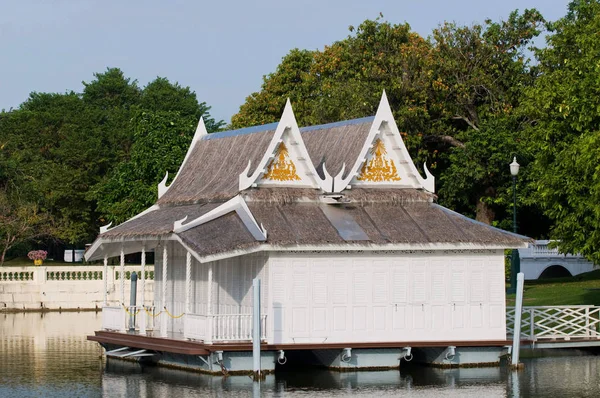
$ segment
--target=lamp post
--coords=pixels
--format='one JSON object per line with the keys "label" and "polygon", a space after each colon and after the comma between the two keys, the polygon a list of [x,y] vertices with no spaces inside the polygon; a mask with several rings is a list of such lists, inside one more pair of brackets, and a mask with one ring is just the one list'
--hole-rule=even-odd
{"label": "lamp post", "polygon": [[[520,262],[519,253],[517,249],[513,249],[511,253],[511,264],[510,283],[510,287],[508,291],[509,294],[514,294],[516,291],[517,275],[520,271]],[[512,176],[513,182],[513,232],[517,234],[516,203],[516,178],[518,174],[520,166],[517,162],[514,156],[513,161],[510,165],[510,172]]]}

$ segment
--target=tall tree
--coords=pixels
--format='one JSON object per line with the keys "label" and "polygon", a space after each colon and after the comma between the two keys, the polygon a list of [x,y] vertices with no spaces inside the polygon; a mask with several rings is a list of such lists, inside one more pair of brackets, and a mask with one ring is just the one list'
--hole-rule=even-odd
{"label": "tall tree", "polygon": [[[515,154],[525,167],[530,158],[529,142],[523,130],[526,118],[519,112],[523,88],[531,86],[535,79],[535,72],[525,54],[533,39],[540,34],[545,22],[537,10],[527,10],[522,14],[513,11],[506,21],[498,22],[486,21],[484,25],[464,27],[446,23],[433,32],[433,85],[438,103],[443,103],[444,136],[439,137],[450,146],[446,153],[442,152],[441,161],[447,164],[441,168],[441,185],[439,190],[442,203],[465,213],[472,213],[480,221],[510,228],[508,210],[511,206],[509,187],[511,181],[507,166]],[[544,231],[528,228],[531,224],[523,224],[527,228],[521,232],[539,235]],[[432,148],[439,149],[439,140]],[[521,194],[530,192],[523,187]]]}
{"label": "tall tree", "polygon": [[[478,219],[487,223],[495,223],[497,214],[504,218],[510,179],[498,173],[500,159],[490,163],[490,154],[499,149],[506,151],[506,164],[510,161],[511,155],[522,150],[519,145],[522,118],[514,110],[519,107],[520,89],[532,83],[534,76],[524,54],[527,47],[539,33],[544,20],[536,10],[526,10],[522,15],[514,11],[506,21],[466,27],[453,24],[445,24],[436,29],[428,40],[411,31],[408,24],[393,25],[380,19],[365,21],[355,29],[351,27],[352,35],[319,51],[294,50],[287,55],[274,73],[265,77],[261,92],[252,94],[232,119],[232,128],[277,120],[287,97],[291,97],[299,124],[310,125],[366,116],[374,114],[382,90],[386,90],[396,120],[414,160],[420,164],[427,159],[439,178],[439,190],[443,203],[462,211],[476,214]],[[476,172],[467,180],[461,172],[465,168]]]}
{"label": "tall tree", "polygon": [[[84,85],[83,93],[33,93],[18,109],[0,113],[0,189],[8,189],[11,193],[5,202],[16,206],[35,210],[36,214],[49,214],[52,228],[50,232],[53,239],[66,244],[81,246],[96,237],[98,224],[102,224],[110,217],[123,219],[133,215],[156,197],[154,181],[163,177],[165,170],[176,171],[175,161],[181,162],[199,116],[203,116],[210,132],[218,129],[224,124],[210,117],[208,105],[196,99],[196,93],[160,77],[140,90],[136,81],[128,78],[118,68],[109,68]],[[122,210],[128,200],[128,213]],[[116,211],[112,216],[106,212]],[[114,203],[106,204],[114,198]]]}
{"label": "tall tree", "polygon": [[100,222],[122,222],[142,211],[155,202],[157,195],[157,185],[168,170],[171,181],[180,165],[191,142],[198,121],[201,116],[209,133],[217,131],[224,125],[224,121],[215,121],[209,113],[210,107],[203,102],[198,102],[196,94],[188,88],[159,77],[147,85],[141,93],[141,101],[132,114],[127,126],[132,136],[132,146],[126,159],[122,161],[97,184],[93,188],[88,195],[97,201]]}
{"label": "tall tree", "polygon": [[600,150],[600,65],[597,58],[600,53],[600,0],[577,0],[570,3],[568,14],[548,27],[552,34],[548,38],[548,46],[538,51],[540,75],[533,86],[527,90],[527,111],[533,120],[532,134],[535,138],[535,186],[537,194],[533,199],[542,205],[545,212],[553,221],[552,238],[559,240],[559,250],[569,253],[581,253],[600,264],[600,170],[598,154]]}
{"label": "tall tree", "polygon": [[191,142],[195,129],[197,121],[195,117],[190,115],[183,117],[177,112],[171,111],[151,112],[139,111],[132,120],[132,127],[134,131],[134,143],[131,150],[131,155],[128,160],[120,163],[107,175],[105,179],[90,192],[98,201],[98,210],[102,216],[101,221],[106,222],[120,223],[144,210],[155,202],[157,197],[157,185],[168,170],[172,179],[177,171]]}
{"label": "tall tree", "polygon": [[35,204],[24,202],[14,195],[9,200],[9,195],[5,189],[0,189],[0,267],[4,264],[7,252],[16,245],[24,243],[47,236],[51,232],[50,217],[45,212],[40,212],[38,208]]}
{"label": "tall tree", "polygon": [[207,131],[212,132],[217,131],[222,128],[225,123],[222,121],[216,121],[211,117],[209,112],[211,108],[204,102],[199,102],[196,93],[192,91],[189,87],[183,87],[176,83],[172,83],[166,78],[158,77],[146,85],[143,90],[141,96],[140,107],[146,111],[161,111],[178,112],[180,116],[185,117],[192,116],[196,121],[203,117]]}

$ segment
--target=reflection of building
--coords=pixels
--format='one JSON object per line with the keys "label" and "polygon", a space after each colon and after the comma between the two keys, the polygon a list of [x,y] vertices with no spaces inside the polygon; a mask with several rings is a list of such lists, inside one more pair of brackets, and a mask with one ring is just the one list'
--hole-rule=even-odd
{"label": "reflection of building", "polygon": [[[146,348],[148,354],[171,350],[177,336],[198,342],[197,346],[186,344],[186,352],[209,356],[223,350],[226,359],[216,361],[239,370],[251,364],[248,355],[252,307],[252,280],[259,277],[263,281],[262,302],[265,367],[272,369],[277,350],[319,350],[318,359],[329,367],[398,367],[398,358],[411,353],[406,347],[438,346],[448,362],[458,363],[468,357],[470,363],[482,362],[472,351],[463,356],[455,346],[485,345],[499,347],[506,345],[504,278],[504,248],[526,247],[524,238],[474,221],[435,204],[434,177],[424,168],[427,178],[423,178],[411,160],[384,95],[375,117],[299,129],[289,102],[278,124],[207,135],[201,122],[180,170],[169,187],[161,182],[157,204],[113,230],[104,230],[86,254],[88,260],[105,259],[133,252],[155,250],[156,275],[154,306],[161,310],[160,335],[174,340],[161,340],[102,333],[93,338],[111,348],[121,346]],[[105,307],[105,328],[124,329],[124,311],[119,307]],[[498,362],[498,350],[494,355],[483,362]],[[212,371],[213,357],[205,365]]]}

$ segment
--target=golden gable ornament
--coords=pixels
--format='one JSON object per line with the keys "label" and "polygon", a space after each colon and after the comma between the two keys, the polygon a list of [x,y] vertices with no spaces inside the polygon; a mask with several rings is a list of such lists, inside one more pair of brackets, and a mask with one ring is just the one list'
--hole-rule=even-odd
{"label": "golden gable ornament", "polygon": [[278,181],[296,181],[301,179],[296,172],[296,167],[291,159],[290,160],[288,149],[282,141],[278,148],[275,158],[270,161],[267,167],[267,171],[262,179]]}
{"label": "golden gable ornament", "polygon": [[392,159],[388,159],[386,155],[387,153],[384,143],[381,139],[376,139],[374,146],[370,151],[372,158],[362,166],[360,174],[356,179],[360,181],[378,182],[387,181],[400,181],[401,178],[398,175],[396,166]]}

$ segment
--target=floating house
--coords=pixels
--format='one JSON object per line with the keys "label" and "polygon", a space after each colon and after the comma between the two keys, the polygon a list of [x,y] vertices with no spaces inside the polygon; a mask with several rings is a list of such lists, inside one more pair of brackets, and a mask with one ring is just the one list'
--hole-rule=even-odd
{"label": "floating house", "polygon": [[[88,261],[108,258],[141,251],[143,268],[147,251],[155,252],[155,295],[152,300],[141,299],[137,307],[127,308],[123,292],[120,303],[103,307],[103,329],[89,339],[100,342],[111,356],[142,357],[163,364],[190,367],[209,372],[251,370],[252,281],[261,279],[262,370],[273,370],[277,361],[309,360],[330,368],[392,368],[414,357],[424,362],[453,365],[498,364],[501,351],[510,343],[506,341],[504,249],[527,247],[526,238],[479,223],[436,204],[434,178],[424,165],[424,178],[411,160],[384,93],[375,116],[317,126],[299,128],[288,100],[279,123],[207,135],[202,119],[178,173],[168,187],[165,179],[159,186],[157,204],[113,229],[104,228],[85,256]],[[138,312],[137,323],[126,333],[126,319]]]}

